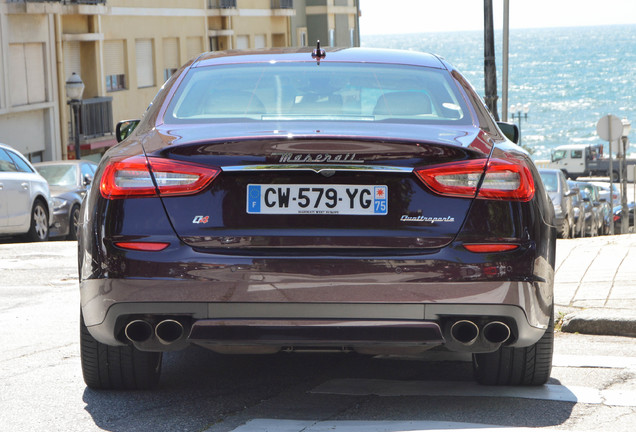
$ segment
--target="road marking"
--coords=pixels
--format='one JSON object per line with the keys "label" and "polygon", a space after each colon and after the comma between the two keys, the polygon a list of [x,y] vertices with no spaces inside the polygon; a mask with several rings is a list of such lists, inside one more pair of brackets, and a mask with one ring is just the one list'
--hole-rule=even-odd
{"label": "road marking", "polygon": [[[271,431],[282,432],[408,432],[430,432],[456,430],[463,432],[535,432],[538,429],[522,427],[506,427],[478,424],[451,422],[429,421],[328,421],[261,419],[253,419],[231,432],[267,432]],[[540,428],[541,432],[555,432],[555,429],[548,429]]]}
{"label": "road marking", "polygon": [[313,389],[310,393],[359,396],[372,395],[393,397],[398,396],[433,396],[478,397],[517,398],[616,406],[625,406],[632,407],[636,406],[636,391],[600,390],[586,387],[553,385],[547,385],[535,387],[508,386],[483,386],[472,382],[438,381],[406,381],[371,379],[334,379],[326,382]]}

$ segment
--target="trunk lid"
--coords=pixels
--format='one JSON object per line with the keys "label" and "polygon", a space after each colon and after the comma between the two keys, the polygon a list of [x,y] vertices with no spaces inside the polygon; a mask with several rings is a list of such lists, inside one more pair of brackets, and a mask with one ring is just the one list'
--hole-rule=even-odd
{"label": "trunk lid", "polygon": [[298,137],[263,136],[256,138],[216,139],[211,141],[181,138],[158,152],[161,157],[221,168],[221,172],[209,187],[196,195],[163,197],[164,206],[176,232],[184,242],[194,247],[219,249],[299,248],[310,249],[392,249],[437,248],[447,245],[458,234],[473,199],[444,197],[431,192],[413,172],[413,168],[484,157],[483,153],[458,144],[459,138],[472,142],[476,137],[465,133],[457,134],[446,142],[438,137],[443,133],[449,136],[447,131],[436,131],[437,140],[420,141],[371,138],[351,138],[336,136],[314,136]]}

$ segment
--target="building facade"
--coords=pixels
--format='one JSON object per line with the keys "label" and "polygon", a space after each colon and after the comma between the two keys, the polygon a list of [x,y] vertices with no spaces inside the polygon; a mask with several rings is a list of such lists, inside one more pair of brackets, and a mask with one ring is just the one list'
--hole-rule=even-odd
{"label": "building facade", "polygon": [[[246,49],[313,45],[319,39],[327,46],[359,46],[358,0],[178,0],[0,0],[0,141],[16,148],[33,161],[54,160],[75,158],[75,141],[79,142],[82,157],[98,159],[105,150],[115,144],[114,125],[120,119],[139,118],[166,79],[188,60],[207,50]],[[66,94],[66,82],[74,72],[80,76],[86,87],[73,112]]]}
{"label": "building facade", "polygon": [[292,39],[292,46],[310,46],[315,44],[318,39],[323,47],[343,47],[360,46],[359,21],[360,10],[359,5],[359,0],[294,0],[294,5],[297,12],[291,19],[292,29],[291,33]]}

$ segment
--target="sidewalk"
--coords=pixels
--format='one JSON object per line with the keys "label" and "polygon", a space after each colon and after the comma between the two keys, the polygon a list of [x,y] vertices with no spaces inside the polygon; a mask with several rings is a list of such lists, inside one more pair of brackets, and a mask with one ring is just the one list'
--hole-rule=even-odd
{"label": "sidewalk", "polygon": [[636,233],[616,236],[602,236],[592,238],[557,240],[555,287],[555,312],[557,320],[564,317],[562,330],[568,332],[629,336],[636,336]]}

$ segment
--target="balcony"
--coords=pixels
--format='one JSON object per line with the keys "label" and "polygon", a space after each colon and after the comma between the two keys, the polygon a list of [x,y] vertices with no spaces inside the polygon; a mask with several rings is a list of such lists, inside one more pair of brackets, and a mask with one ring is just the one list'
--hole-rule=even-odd
{"label": "balcony", "polygon": [[[83,143],[93,139],[113,134],[113,126],[112,97],[98,97],[94,98],[80,100],[79,117],[79,134],[80,142]],[[74,142],[75,137],[73,124],[74,118],[72,109],[69,105],[70,112],[69,133],[69,141]]]}
{"label": "balcony", "polygon": [[208,8],[211,9],[233,9],[237,8],[237,0],[208,0]]}
{"label": "balcony", "polygon": [[103,15],[108,13],[107,0],[7,0],[6,6],[9,13],[14,14],[68,14],[91,15]]}
{"label": "balcony", "polygon": [[106,0],[8,0],[8,3],[57,3],[64,4],[91,5],[95,5],[106,4]]}
{"label": "balcony", "polygon": [[293,9],[293,0],[271,0],[271,9]]}

